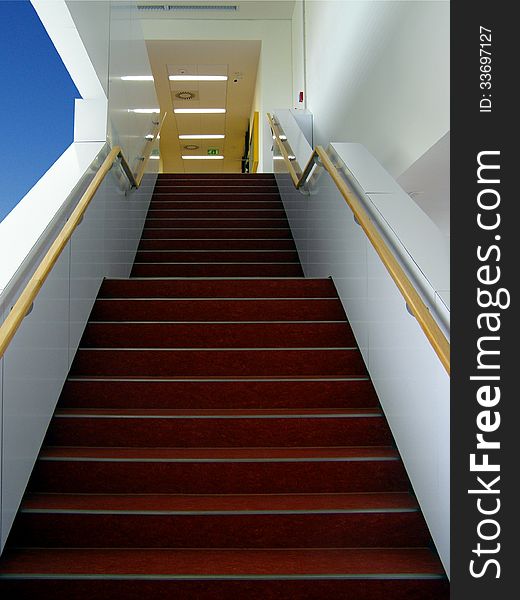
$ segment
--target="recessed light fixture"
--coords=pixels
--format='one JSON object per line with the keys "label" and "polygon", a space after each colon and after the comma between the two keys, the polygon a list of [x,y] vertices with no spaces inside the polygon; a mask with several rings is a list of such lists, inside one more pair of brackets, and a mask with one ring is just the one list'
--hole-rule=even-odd
{"label": "recessed light fixture", "polygon": [[223,75],[170,75],[169,78],[170,81],[227,81],[228,77]]}
{"label": "recessed light fixture", "polygon": [[139,114],[156,114],[160,113],[160,109],[158,108],[137,108],[135,109],[128,109],[128,112],[131,112]]}
{"label": "recessed light fixture", "polygon": [[226,108],[175,108],[173,113],[182,114],[219,114],[226,113]]}
{"label": "recessed light fixture", "polygon": [[199,149],[200,146],[199,146],[195,144],[188,144],[183,146],[183,148],[187,150],[194,150]]}
{"label": "recessed light fixture", "polygon": [[160,156],[156,155],[151,155],[149,158],[149,159],[156,160],[160,159]]}
{"label": "recessed light fixture", "polygon": [[219,160],[224,159],[224,156],[220,155],[182,155],[182,159],[187,160]]}
{"label": "recessed light fixture", "polygon": [[224,139],[226,135],[222,134],[187,134],[185,135],[179,135],[179,139],[184,139],[188,140],[195,139]]}
{"label": "recessed light fixture", "polygon": [[121,80],[126,81],[154,81],[154,77],[151,75],[133,75],[131,76],[123,76],[122,75]]}

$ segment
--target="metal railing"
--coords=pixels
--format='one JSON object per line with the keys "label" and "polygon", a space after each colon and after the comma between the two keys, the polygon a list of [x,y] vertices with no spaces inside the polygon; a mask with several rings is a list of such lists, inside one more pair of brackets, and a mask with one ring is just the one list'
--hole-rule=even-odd
{"label": "metal railing", "polygon": [[363,230],[403,297],[410,312],[414,316],[448,374],[450,373],[450,344],[417,290],[378,230],[376,226],[362,205],[353,189],[347,183],[329,157],[323,147],[317,145],[303,170],[292,160],[286,147],[287,143],[277,123],[271,115],[267,113],[267,118],[273,135],[273,139],[277,146],[283,159],[288,172],[295,187],[299,190],[304,186],[315,167],[324,168],[328,173],[351,210],[356,220]]}

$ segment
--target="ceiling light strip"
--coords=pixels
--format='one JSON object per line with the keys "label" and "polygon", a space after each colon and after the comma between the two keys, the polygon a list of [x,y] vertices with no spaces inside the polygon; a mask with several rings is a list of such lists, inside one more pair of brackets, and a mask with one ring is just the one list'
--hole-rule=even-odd
{"label": "ceiling light strip", "polygon": [[179,135],[179,139],[185,140],[202,139],[224,139],[226,135],[222,134],[182,134],[184,135]]}
{"label": "ceiling light strip", "polygon": [[184,81],[182,82],[191,81],[227,81],[229,76],[221,75],[170,75],[169,78],[170,81]]}
{"label": "ceiling light strip", "polygon": [[174,108],[174,113],[179,114],[222,114],[226,113],[226,108]]}

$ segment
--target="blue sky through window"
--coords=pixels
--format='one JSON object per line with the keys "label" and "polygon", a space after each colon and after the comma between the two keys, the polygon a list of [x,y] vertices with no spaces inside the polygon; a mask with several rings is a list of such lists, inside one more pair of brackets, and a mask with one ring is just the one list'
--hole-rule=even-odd
{"label": "blue sky through window", "polygon": [[0,0],[0,169],[3,184],[0,188],[0,222],[6,216],[73,141],[73,122],[74,100],[80,95],[29,0]]}

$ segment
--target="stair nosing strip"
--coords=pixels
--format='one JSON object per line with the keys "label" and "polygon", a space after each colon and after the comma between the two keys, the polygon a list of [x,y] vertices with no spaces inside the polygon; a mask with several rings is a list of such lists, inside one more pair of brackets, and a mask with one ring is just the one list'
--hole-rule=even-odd
{"label": "stair nosing strip", "polygon": [[373,508],[345,509],[341,508],[335,509],[289,509],[225,510],[131,510],[105,509],[64,509],[52,508],[46,509],[24,508],[20,509],[19,513],[32,514],[80,514],[125,515],[162,516],[197,516],[258,515],[295,515],[318,514],[387,514],[415,513],[419,512],[419,508],[405,507],[400,508]]}
{"label": "stair nosing strip", "polygon": [[209,252],[213,253],[217,252],[226,253],[275,253],[277,252],[282,253],[297,253],[296,249],[292,250],[293,249],[243,249],[234,249],[230,250],[224,249],[179,249],[157,250],[139,250],[138,248],[137,253],[143,252],[156,253],[163,253],[167,252],[178,253],[200,253],[204,252],[209,253]]}
{"label": "stair nosing strip", "polygon": [[213,458],[209,457],[203,458],[132,458],[128,457],[110,458],[106,457],[62,456],[49,456],[41,455],[38,460],[50,462],[97,462],[152,463],[278,463],[319,462],[379,462],[400,461],[400,457],[394,456],[352,457],[295,457],[263,458]]}
{"label": "stair nosing strip", "polygon": [[160,265],[158,266],[167,265],[206,265],[210,266],[225,265],[245,265],[249,266],[266,265],[300,265],[300,261],[256,262],[245,261],[237,262],[169,262],[165,261],[157,262],[143,262],[135,261],[133,265],[134,267],[138,265]]}
{"label": "stair nosing strip", "polygon": [[287,351],[321,351],[325,352],[332,351],[359,351],[358,347],[232,347],[153,347],[97,347],[83,346],[78,348],[76,352],[85,351],[107,352],[112,351],[124,351],[135,352],[148,351],[165,352],[169,351],[182,352],[241,352],[272,351],[276,352]]}
{"label": "stair nosing strip", "polygon": [[98,297],[97,300],[110,301],[123,301],[127,300],[148,301],[170,301],[174,302],[199,300],[204,301],[268,301],[272,302],[277,301],[312,301],[316,300],[323,301],[330,301],[339,302],[339,297],[251,297],[208,297],[184,296],[182,297]]}
{"label": "stair nosing strip", "polygon": [[167,320],[161,321],[155,321],[151,320],[147,321],[130,320],[119,320],[115,321],[105,320],[89,320],[89,324],[101,323],[106,324],[188,324],[235,324],[239,325],[244,324],[300,324],[307,323],[312,324],[335,323],[341,323],[346,324],[347,320],[337,320],[317,321],[313,320],[305,321],[291,321],[287,320],[273,321],[171,321]]}
{"label": "stair nosing strip", "polygon": [[294,241],[290,238],[141,238],[141,241],[196,241],[194,242],[201,241],[256,241]]}
{"label": "stair nosing strip", "polygon": [[377,580],[382,579],[386,580],[403,579],[409,580],[418,579],[422,580],[431,579],[446,579],[445,575],[436,573],[413,573],[363,574],[330,574],[264,575],[251,574],[237,575],[224,575],[184,574],[180,575],[162,574],[71,574],[45,573],[41,574],[35,573],[0,573],[0,579],[52,579],[67,580],[71,579],[88,580],[194,580],[274,580],[326,580],[330,579],[339,580],[345,579],[352,580]]}
{"label": "stair nosing strip", "polygon": [[155,378],[139,377],[135,378],[125,377],[94,377],[69,376],[66,381],[83,381],[87,382],[98,381],[123,382],[218,382],[233,382],[238,381],[261,382],[332,382],[355,381],[370,381],[370,378],[366,376],[352,377],[326,377],[322,378],[316,377],[303,378],[299,377],[280,377],[262,378],[254,377],[242,379],[232,378],[217,378],[213,377],[203,378],[181,378],[177,377],[169,378]]}
{"label": "stair nosing strip", "polygon": [[135,420],[154,419],[177,420],[236,420],[257,419],[261,420],[280,419],[338,419],[361,418],[382,418],[382,413],[368,413],[338,414],[334,413],[330,414],[283,414],[261,415],[257,414],[249,415],[229,415],[225,414],[207,415],[195,415],[191,414],[175,415],[151,414],[141,415],[129,414],[100,414],[59,412],[54,414],[54,418],[71,419],[118,419]]}

